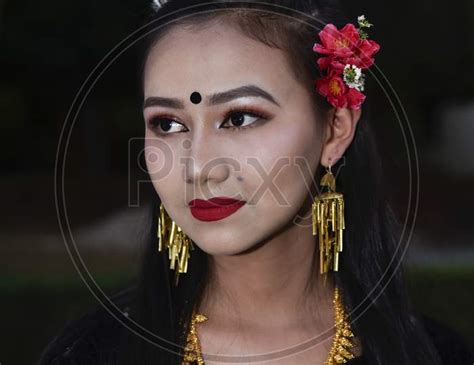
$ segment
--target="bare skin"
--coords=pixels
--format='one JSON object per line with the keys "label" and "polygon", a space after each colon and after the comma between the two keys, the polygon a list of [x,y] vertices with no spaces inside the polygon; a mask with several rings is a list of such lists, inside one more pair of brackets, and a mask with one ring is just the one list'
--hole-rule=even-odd
{"label": "bare skin", "polygon": [[[312,347],[284,358],[271,356],[260,364],[322,364],[327,357],[333,334],[333,287],[330,281],[323,285],[322,277],[311,272],[311,259],[316,248],[315,237],[311,235],[310,190],[318,165],[328,166],[341,157],[353,139],[360,112],[341,108],[332,110],[327,121],[319,120],[308,92],[293,76],[281,50],[270,48],[222,25],[214,25],[198,29],[173,29],[151,51],[146,62],[144,90],[145,99],[156,96],[181,99],[184,108],[154,105],[144,109],[147,166],[155,188],[168,214],[198,246],[210,256],[214,275],[198,310],[210,318],[199,326],[199,335],[206,364],[214,365],[227,363],[210,355],[253,355],[282,350],[305,342],[325,332],[324,341],[316,341]],[[215,196],[237,197],[248,202],[236,212],[220,221],[202,222],[193,217],[187,204],[192,198],[208,199]],[[276,104],[262,97],[245,96],[208,106],[208,95],[251,84],[255,85],[272,95]],[[245,124],[256,127],[237,130],[228,129],[233,126],[227,112],[234,107],[255,109],[264,114],[264,120],[244,113]],[[248,159],[250,155],[269,176],[273,167],[277,172],[270,179],[281,195],[266,189],[264,194],[255,195],[262,183],[262,173]],[[151,121],[160,117],[173,119],[172,129],[167,131],[152,127]],[[300,167],[293,163],[295,157],[302,157],[310,170],[303,174]],[[158,173],[166,158],[173,163],[165,177]],[[190,101],[190,96],[195,90],[202,95],[202,101],[196,104]],[[165,142],[172,154],[166,156],[158,146]],[[316,279],[308,292],[304,285],[311,277]]]}

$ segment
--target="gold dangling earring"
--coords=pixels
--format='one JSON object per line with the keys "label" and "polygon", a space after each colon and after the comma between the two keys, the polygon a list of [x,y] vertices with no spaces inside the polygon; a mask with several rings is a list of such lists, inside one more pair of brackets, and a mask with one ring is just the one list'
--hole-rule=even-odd
{"label": "gold dangling earring", "polygon": [[313,235],[319,234],[320,266],[320,274],[327,273],[330,268],[337,272],[339,265],[339,254],[343,248],[343,230],[345,229],[344,210],[344,203],[343,194],[335,191],[335,179],[331,171],[330,164],[321,180],[320,186],[327,187],[328,191],[317,196],[312,205],[312,231]]}
{"label": "gold dangling earring", "polygon": [[182,230],[169,216],[166,212],[163,205],[160,202],[160,208],[158,220],[158,229],[157,236],[159,240],[159,244],[158,251],[160,252],[167,248],[168,250],[170,262],[170,269],[175,269],[175,285],[178,286],[179,274],[182,273],[187,273],[188,261],[190,257],[190,250],[194,250],[191,240],[188,237]]}

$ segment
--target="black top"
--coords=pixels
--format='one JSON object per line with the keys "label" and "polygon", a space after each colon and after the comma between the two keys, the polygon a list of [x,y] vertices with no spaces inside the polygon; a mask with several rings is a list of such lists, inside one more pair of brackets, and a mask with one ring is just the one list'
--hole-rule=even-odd
{"label": "black top", "polygon": [[[119,334],[123,327],[106,309],[100,308],[77,319],[68,322],[61,332],[52,340],[44,350],[37,365],[111,365],[117,363],[117,352],[119,344]],[[442,365],[474,365],[474,355],[460,334],[443,324],[423,314],[422,319],[429,334],[432,338],[442,360]],[[127,314],[130,297],[129,292],[124,292],[124,294],[117,297],[114,301],[118,307],[122,309],[124,314]],[[347,365],[366,365],[363,355],[346,362]]]}

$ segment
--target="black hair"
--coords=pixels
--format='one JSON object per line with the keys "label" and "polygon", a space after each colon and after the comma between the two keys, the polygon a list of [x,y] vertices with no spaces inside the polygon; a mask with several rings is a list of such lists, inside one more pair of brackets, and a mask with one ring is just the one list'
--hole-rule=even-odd
{"label": "black hair", "polygon": [[[401,267],[396,265],[401,259],[401,250],[397,248],[401,227],[390,205],[383,178],[382,166],[370,120],[363,115],[352,142],[342,159],[332,169],[337,172],[337,187],[344,195],[347,222],[344,237],[344,250],[340,260],[340,270],[329,274],[337,285],[343,289],[345,304],[351,314],[352,326],[361,343],[366,362],[371,365],[426,364],[440,364],[440,359],[420,320],[420,315],[411,303],[404,280],[404,273]],[[315,92],[312,81],[319,76],[312,47],[318,29],[328,22],[340,27],[345,20],[336,1],[324,0],[287,0],[252,3],[220,0],[209,3],[199,0],[169,0],[146,21],[153,20],[152,26],[163,26],[150,35],[143,59],[156,41],[174,27],[186,25],[202,25],[228,17],[225,24],[237,25],[242,32],[268,45],[281,48],[288,55],[288,59],[297,76],[313,95],[316,111],[328,112],[332,107]],[[157,252],[157,228],[159,204],[158,198],[153,203],[146,226],[148,238],[130,316],[148,331],[180,346],[174,346],[154,339],[168,350],[159,347],[129,331],[121,346],[121,364],[181,364],[181,354],[194,303],[200,300],[211,275],[207,254],[196,245],[191,257],[188,272],[180,277],[179,285],[175,287],[166,252]],[[220,10],[197,14],[207,9]],[[373,290],[385,286],[384,291]],[[319,274],[314,266],[315,276]]]}

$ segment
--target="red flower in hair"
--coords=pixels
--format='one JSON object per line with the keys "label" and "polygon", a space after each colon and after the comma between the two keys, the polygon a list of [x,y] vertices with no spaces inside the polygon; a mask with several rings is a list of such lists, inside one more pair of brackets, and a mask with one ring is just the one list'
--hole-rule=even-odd
{"label": "red flower in hair", "polygon": [[365,95],[354,88],[348,87],[340,76],[334,75],[335,76],[329,75],[315,81],[316,87],[320,94],[326,97],[329,102],[334,106],[340,108],[360,109],[362,103],[365,99]]}
{"label": "red flower in hair", "polygon": [[356,27],[352,24],[346,24],[340,31],[332,24],[327,24],[319,34],[322,44],[316,43],[313,48],[314,51],[322,54],[344,58],[352,56],[354,47],[360,39],[360,36]]}
{"label": "red flower in hair", "polygon": [[373,55],[378,52],[380,48],[379,44],[372,40],[362,39],[358,44],[355,50],[354,56],[347,59],[346,63],[354,65],[363,69],[366,69],[373,65],[374,62]]}
{"label": "red flower in hair", "polygon": [[317,64],[320,70],[325,72],[322,78],[315,82],[316,87],[320,94],[326,97],[329,102],[334,106],[339,107],[347,107],[353,109],[359,109],[362,103],[365,99],[365,95],[360,92],[364,90],[364,76],[361,72],[362,69],[366,69],[373,65],[374,61],[373,55],[378,52],[380,48],[379,44],[374,41],[367,39],[367,34],[363,29],[372,26],[363,15],[358,17],[359,29],[349,23],[339,30],[332,24],[327,24],[319,34],[321,44],[315,43],[313,47],[313,51],[325,56],[317,58]]}

